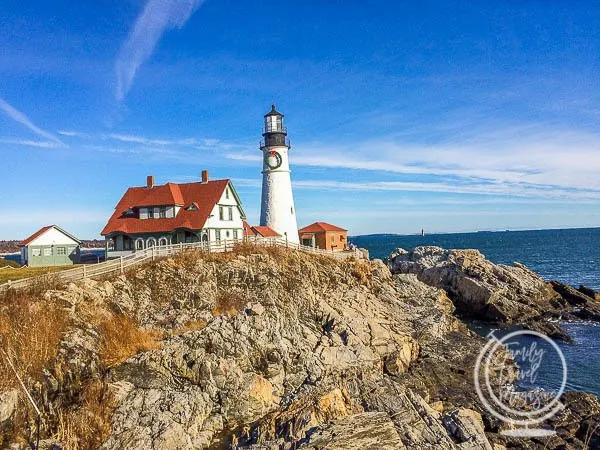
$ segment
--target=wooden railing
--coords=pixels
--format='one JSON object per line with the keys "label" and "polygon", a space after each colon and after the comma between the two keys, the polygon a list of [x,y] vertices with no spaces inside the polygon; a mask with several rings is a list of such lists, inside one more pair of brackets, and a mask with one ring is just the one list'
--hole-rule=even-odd
{"label": "wooden railing", "polygon": [[[159,258],[172,256],[182,251],[193,249],[213,253],[232,251],[237,244],[248,243],[264,246],[274,246],[285,247],[315,254],[325,255],[337,258],[360,257],[360,253],[355,251],[333,252],[289,242],[282,238],[254,238],[249,238],[233,240],[224,240],[217,242],[203,242],[174,244],[163,246],[157,246],[135,251],[126,256],[96,264],[83,265],[79,267],[51,273],[62,282],[70,282],[97,277],[113,273],[123,273],[127,269],[147,261]],[[27,286],[36,276],[8,282],[0,285],[0,290],[11,288],[17,289]]]}

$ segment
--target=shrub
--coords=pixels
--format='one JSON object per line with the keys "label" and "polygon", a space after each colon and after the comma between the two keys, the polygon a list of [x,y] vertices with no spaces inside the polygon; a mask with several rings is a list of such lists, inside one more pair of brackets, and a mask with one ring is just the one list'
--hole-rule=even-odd
{"label": "shrub", "polygon": [[[34,294],[36,290],[18,291],[9,290],[0,295],[0,347],[9,355],[19,374],[25,380],[39,380],[43,370],[54,360],[58,352],[60,340],[70,321],[66,313],[53,303],[45,300],[38,300]],[[0,391],[16,386],[17,382],[3,354],[0,358],[0,373],[6,374],[0,378]]]}
{"label": "shrub", "polygon": [[129,317],[121,315],[114,315],[109,318],[101,322],[98,329],[100,336],[100,345],[99,358],[107,368],[120,363],[138,353],[154,349],[159,348],[162,334],[159,330],[149,330],[141,328]]}
{"label": "shrub", "polygon": [[221,291],[217,296],[216,302],[211,312],[215,316],[224,315],[231,318],[239,313],[245,306],[247,302],[245,298],[240,293],[233,291]]}
{"label": "shrub", "polygon": [[104,383],[96,381],[87,385],[83,390],[81,403],[75,407],[65,412],[58,411],[58,429],[55,437],[69,450],[82,450],[99,448],[111,433],[111,425],[110,420],[115,407],[114,395],[109,391]]}
{"label": "shrub", "polygon": [[351,272],[352,275],[362,284],[368,284],[370,278],[372,274],[372,268],[371,264],[367,261],[362,259],[359,259],[352,262],[353,266]]}

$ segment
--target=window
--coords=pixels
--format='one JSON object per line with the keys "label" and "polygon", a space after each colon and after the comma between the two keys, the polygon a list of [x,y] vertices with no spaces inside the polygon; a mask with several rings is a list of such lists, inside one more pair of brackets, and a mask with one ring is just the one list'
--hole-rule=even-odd
{"label": "window", "polygon": [[37,257],[41,256],[41,249],[39,248],[33,248],[32,251],[32,257]]}
{"label": "window", "polygon": [[230,232],[228,229],[226,232],[226,238],[230,238]]}
{"label": "window", "polygon": [[331,242],[332,244],[335,243],[335,237],[333,234],[331,237]]}
{"label": "window", "polygon": [[292,216],[294,214],[293,207],[291,207],[290,209],[291,211]]}
{"label": "window", "polygon": [[230,206],[228,208],[228,220],[231,221],[233,220],[233,208],[234,207]]}
{"label": "window", "polygon": [[220,230],[215,230],[215,237],[216,241],[220,241],[221,239],[221,234]]}
{"label": "window", "polygon": [[77,247],[69,247],[68,249],[68,253],[71,254],[75,252],[76,248]]}
{"label": "window", "polygon": [[57,247],[57,255],[64,255],[62,256],[66,255],[66,248],[64,247]]}
{"label": "window", "polygon": [[143,239],[139,238],[136,241],[136,248],[137,250],[141,250],[144,249],[144,243]]}
{"label": "window", "polygon": [[224,219],[224,208],[221,206],[219,206],[219,218],[222,222]]}
{"label": "window", "polygon": [[160,208],[159,217],[162,218],[166,218],[166,207],[162,207]]}
{"label": "window", "polygon": [[50,247],[46,247],[43,252],[44,256],[51,256],[52,254],[52,248]]}
{"label": "window", "polygon": [[154,212],[153,208],[149,208],[148,211],[148,217],[149,219],[153,219],[154,217]]}
{"label": "window", "polygon": [[234,239],[238,239],[238,230],[236,229],[234,230],[233,231],[233,237]]}
{"label": "window", "polygon": [[226,199],[229,199],[230,197],[229,193],[229,189],[227,188],[226,187],[225,194]]}
{"label": "window", "polygon": [[344,240],[344,236],[342,235],[340,235],[340,241],[343,242]]}

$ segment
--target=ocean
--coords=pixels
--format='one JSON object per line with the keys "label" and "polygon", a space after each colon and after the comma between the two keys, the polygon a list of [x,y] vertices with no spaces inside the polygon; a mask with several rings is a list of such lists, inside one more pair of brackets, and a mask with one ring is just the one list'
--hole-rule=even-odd
{"label": "ocean", "polygon": [[[589,229],[574,229],[519,231],[418,235],[375,235],[357,236],[349,238],[350,242],[369,250],[371,258],[383,259],[397,247],[410,250],[417,246],[434,245],[449,249],[479,249],[491,262],[511,265],[515,261],[524,264],[547,280],[556,280],[576,286],[582,284],[600,291],[600,227]],[[600,396],[600,379],[597,375],[600,371],[600,324],[580,322],[561,324],[574,340],[572,344],[558,343],[567,363],[567,390],[577,390],[591,392]],[[562,370],[558,361],[538,374],[537,384],[548,390],[557,390],[561,383]],[[479,324],[472,327],[483,336],[490,330],[489,326]]]}

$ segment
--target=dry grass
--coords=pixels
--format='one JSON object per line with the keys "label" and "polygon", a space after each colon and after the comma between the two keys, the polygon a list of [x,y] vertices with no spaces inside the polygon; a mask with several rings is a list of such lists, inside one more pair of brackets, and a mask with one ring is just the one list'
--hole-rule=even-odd
{"label": "dry grass", "polygon": [[211,312],[213,316],[217,316],[224,315],[231,318],[243,310],[247,302],[247,300],[239,293],[232,291],[221,291],[218,295],[214,306]]}
{"label": "dry grass", "polygon": [[358,259],[351,262],[352,266],[351,273],[361,284],[368,285],[372,276],[372,268],[371,264],[367,261],[362,259]]}
{"label": "dry grass", "polygon": [[200,319],[196,320],[192,320],[186,323],[182,326],[169,331],[169,335],[172,336],[180,335],[181,334],[192,331],[199,331],[203,329],[207,326],[207,321]]}
{"label": "dry grass", "polygon": [[[55,358],[58,352],[59,343],[63,334],[70,322],[66,313],[53,303],[40,299],[40,295],[35,289],[15,291],[10,290],[1,294],[0,301],[0,346],[10,357],[24,381],[29,380],[39,380],[43,369],[48,367]],[[0,358],[0,373],[6,374],[0,378],[0,390],[16,386],[16,381],[4,357]]]}
{"label": "dry grass", "polygon": [[139,327],[131,318],[121,315],[115,315],[101,322],[98,328],[100,336],[100,348],[99,355],[100,359],[106,367],[110,367],[120,363],[132,356],[138,353],[155,349],[160,347],[160,340],[163,336],[161,331],[157,330],[147,330]]}
{"label": "dry grass", "polygon": [[8,281],[13,281],[25,278],[36,277],[41,275],[45,275],[79,267],[78,265],[65,265],[67,266],[43,267],[10,268],[7,268],[0,270],[0,284],[4,283]]}
{"label": "dry grass", "polygon": [[58,429],[55,437],[64,445],[66,450],[83,450],[99,448],[108,437],[111,431],[110,419],[115,407],[114,397],[104,383],[96,381],[86,386],[82,393],[82,401],[77,407],[65,412],[59,412],[58,419]]}

